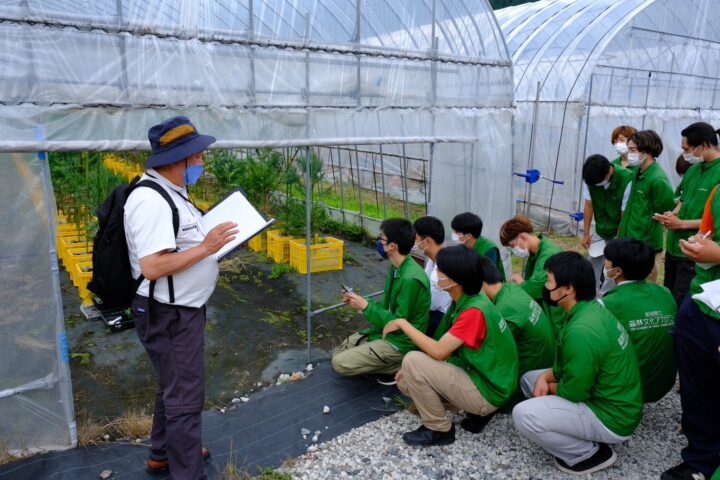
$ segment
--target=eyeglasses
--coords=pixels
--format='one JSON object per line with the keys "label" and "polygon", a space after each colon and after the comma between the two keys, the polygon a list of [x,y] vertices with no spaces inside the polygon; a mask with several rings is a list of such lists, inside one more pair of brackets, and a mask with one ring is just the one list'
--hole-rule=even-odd
{"label": "eyeglasses", "polygon": [[381,242],[385,245],[388,244],[388,240],[380,235],[379,234],[375,241],[379,241]]}

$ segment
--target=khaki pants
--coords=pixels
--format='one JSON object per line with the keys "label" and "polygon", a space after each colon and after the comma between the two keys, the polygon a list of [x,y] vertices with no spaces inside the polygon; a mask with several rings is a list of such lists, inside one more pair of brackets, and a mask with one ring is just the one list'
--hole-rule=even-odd
{"label": "khaki pants", "polygon": [[340,375],[347,376],[374,373],[393,374],[399,370],[404,354],[396,349],[390,342],[380,339],[368,342],[366,335],[355,333],[347,338],[333,353],[332,360],[333,369]]}
{"label": "khaki pants", "polygon": [[401,378],[397,385],[402,392],[412,398],[422,419],[423,425],[433,431],[448,431],[451,427],[451,421],[446,414],[443,398],[458,408],[470,413],[483,416],[493,413],[497,408],[486,400],[464,370],[447,362],[435,360],[423,352],[415,351],[407,353],[402,362]]}

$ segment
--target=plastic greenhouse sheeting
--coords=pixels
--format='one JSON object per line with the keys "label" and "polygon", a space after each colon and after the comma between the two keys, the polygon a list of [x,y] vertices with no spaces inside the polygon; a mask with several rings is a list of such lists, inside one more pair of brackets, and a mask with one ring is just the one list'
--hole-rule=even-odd
{"label": "plastic greenhouse sheeting", "polygon": [[[510,185],[511,165],[504,160],[512,148],[513,83],[511,63],[499,27],[486,0],[391,1],[387,0],[163,0],[0,0],[0,152],[14,152],[148,149],[147,128],[172,115],[187,114],[201,131],[218,137],[217,147],[387,145],[388,152],[419,145],[429,164],[429,211],[449,223],[453,214],[470,208],[484,217],[487,236],[496,237],[499,225],[515,211]],[[0,442],[22,438],[24,447],[71,446],[70,428],[46,441],[39,432],[50,432],[49,425],[69,424],[73,414],[66,401],[51,403],[48,396],[69,389],[68,376],[61,376],[61,383],[28,395],[47,396],[48,404],[20,403],[17,395],[0,399],[0,408],[25,408],[28,413],[14,415],[12,425],[0,424]],[[48,303],[36,319],[45,329],[41,351],[56,362],[11,362],[14,376],[4,376],[10,389],[46,377],[64,366],[55,330],[62,331],[62,313]],[[0,231],[0,242],[9,246],[3,253],[11,258],[23,258],[31,244],[36,255],[50,251],[52,237],[36,230],[49,218],[46,211],[22,218],[6,211],[21,228]],[[58,302],[53,284],[58,278],[48,255],[25,275],[33,289],[11,289],[15,302]],[[11,359],[25,348],[5,334],[18,328],[19,337],[34,330],[29,322],[2,326],[3,338],[10,342],[2,354]],[[12,189],[0,188],[0,200],[11,205],[29,191],[16,180]],[[27,154],[21,155],[37,183],[40,166]],[[16,303],[0,303],[0,318],[7,318]],[[1,156],[3,172],[8,170],[9,155]]]}
{"label": "plastic greenhouse sheeting", "polygon": [[[562,187],[544,181],[534,184],[530,201],[538,206],[531,209],[533,218],[562,230],[575,230],[575,223],[567,214],[581,210],[582,161],[591,154],[600,153],[612,159],[616,157],[609,135],[618,125],[631,125],[639,129],[654,129],[663,137],[665,150],[658,160],[675,184],[679,181],[674,169],[675,161],[680,152],[680,130],[699,119],[712,124],[720,123],[718,80],[720,65],[720,33],[716,27],[720,14],[720,3],[710,0],[542,0],[535,3],[498,10],[496,14],[514,62],[515,97],[517,102],[514,161],[516,171],[534,167],[547,176],[566,181]],[[524,184],[516,182],[517,192],[524,192]]]}

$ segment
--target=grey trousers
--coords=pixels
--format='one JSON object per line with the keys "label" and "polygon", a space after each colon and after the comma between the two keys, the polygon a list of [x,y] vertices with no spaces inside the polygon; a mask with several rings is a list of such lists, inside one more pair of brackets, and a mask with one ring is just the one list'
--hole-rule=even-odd
{"label": "grey trousers", "polygon": [[619,443],[629,438],[617,435],[605,427],[588,406],[583,403],[574,403],[556,395],[531,398],[536,378],[547,370],[535,370],[526,373],[521,379],[521,388],[525,396],[529,398],[515,406],[512,413],[516,429],[524,436],[550,453],[572,466],[593,456],[599,448],[596,442],[611,444]]}

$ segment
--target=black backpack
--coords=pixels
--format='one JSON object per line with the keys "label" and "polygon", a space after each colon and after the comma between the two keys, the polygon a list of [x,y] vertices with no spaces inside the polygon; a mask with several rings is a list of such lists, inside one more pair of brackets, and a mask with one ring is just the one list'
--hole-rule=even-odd
{"label": "black backpack", "polygon": [[[130,194],[138,187],[148,187],[159,193],[168,203],[172,211],[173,228],[176,238],[179,230],[179,213],[174,201],[163,187],[151,180],[141,180],[136,176],[130,183],[116,187],[97,210],[99,228],[94,239],[92,258],[93,268],[92,279],[87,286],[102,302],[97,306],[103,311],[122,311],[129,308],[138,288],[144,279],[142,273],[138,279],[133,279],[129,258],[124,226],[124,207]],[[170,300],[174,304],[174,292],[172,286],[172,276],[168,276]],[[154,280],[150,286],[150,297],[152,298],[155,284]]]}

